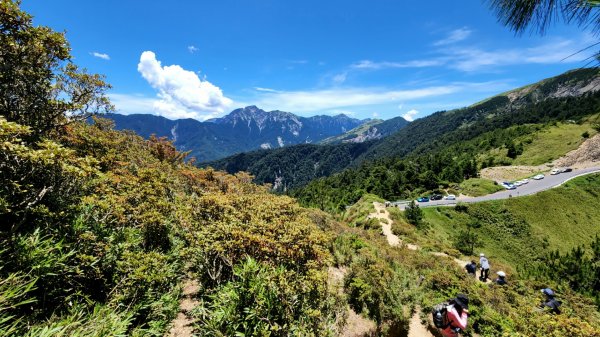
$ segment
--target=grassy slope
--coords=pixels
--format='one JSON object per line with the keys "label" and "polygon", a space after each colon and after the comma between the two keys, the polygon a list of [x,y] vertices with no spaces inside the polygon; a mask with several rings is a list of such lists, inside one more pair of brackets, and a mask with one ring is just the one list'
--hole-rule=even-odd
{"label": "grassy slope", "polygon": [[[600,175],[593,175],[578,178],[560,187],[534,195],[506,200],[481,203],[473,206],[497,214],[503,214],[509,216],[516,221],[525,221],[531,227],[531,236],[511,237],[503,227],[483,226],[476,231],[485,243],[479,250],[487,252],[492,258],[515,266],[526,261],[532,249],[538,249],[545,237],[548,241],[550,251],[556,249],[564,252],[578,245],[589,243],[595,235],[600,234],[600,182]],[[465,223],[472,217],[464,212],[459,212],[450,208],[424,208],[425,220],[429,223],[430,227],[426,234],[419,239],[420,243],[432,246],[446,246],[446,249],[451,250],[453,236],[461,229],[465,229]]]}
{"label": "grassy slope", "polygon": [[367,228],[378,228],[378,221],[373,219],[371,221],[367,220],[367,216],[374,211],[373,202],[379,202],[383,204],[384,200],[377,196],[372,194],[365,194],[362,198],[353,205],[347,209],[343,216],[343,220],[352,226],[355,227],[359,226]]}
{"label": "grassy slope", "polygon": [[459,186],[460,186],[460,191],[462,194],[475,197],[490,194],[502,190],[503,188],[492,180],[477,178],[472,178],[462,182]]}
{"label": "grassy slope", "polygon": [[535,234],[548,236],[550,247],[565,251],[580,244],[591,242],[594,235],[600,234],[600,178],[599,174],[577,178],[567,183],[561,187],[540,193],[533,196],[508,200],[504,203],[512,213],[525,219],[532,227]]}
{"label": "grassy slope", "polygon": [[[513,164],[518,165],[538,165],[550,162],[564,155],[570,151],[578,148],[585,140],[581,135],[586,131],[592,136],[598,133],[590,126],[590,118],[581,124],[559,123],[555,126],[550,127],[539,131],[532,136],[530,144],[525,144],[523,154],[518,157],[514,160]],[[593,117],[597,118],[598,114]]]}
{"label": "grassy slope", "polygon": [[507,157],[507,150],[505,147],[495,148],[484,153],[479,156],[480,160],[490,157],[495,158],[496,163],[502,163],[516,165],[531,165],[533,166],[548,163],[563,156],[569,152],[578,148],[585,140],[581,135],[587,131],[591,137],[598,132],[591,126],[596,123],[600,123],[600,114],[595,114],[583,119],[580,124],[572,123],[558,123],[550,125],[539,124],[540,130],[532,134],[514,139],[514,142],[523,144],[523,153],[513,160]]}

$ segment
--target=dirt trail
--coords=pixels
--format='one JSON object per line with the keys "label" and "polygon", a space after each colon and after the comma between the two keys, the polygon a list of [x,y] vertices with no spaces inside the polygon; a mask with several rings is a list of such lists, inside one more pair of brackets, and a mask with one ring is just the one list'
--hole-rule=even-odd
{"label": "dirt trail", "polygon": [[421,309],[420,307],[417,307],[409,323],[409,329],[407,337],[433,337],[433,335],[421,321],[420,315]]}
{"label": "dirt trail", "polygon": [[190,311],[194,309],[198,305],[198,301],[194,298],[197,294],[200,288],[196,280],[187,280],[184,284],[183,293],[184,297],[180,302],[180,311],[175,319],[171,322],[171,329],[165,335],[165,337],[193,337],[193,319],[189,315]]}
{"label": "dirt trail", "polygon": [[[347,311],[346,323],[337,337],[355,337],[374,336],[376,332],[376,323],[358,314],[348,306]],[[338,292],[343,293],[343,284],[344,278],[348,271],[345,267],[338,268],[334,267],[329,267],[328,272],[328,279],[331,285],[331,286],[338,287]]]}
{"label": "dirt trail", "polygon": [[[399,245],[403,243],[392,231],[391,227],[392,221],[389,213],[384,204],[373,202],[373,205],[375,209],[374,213],[369,214],[368,218],[375,218],[379,219],[382,226],[382,231],[384,235],[387,239],[389,245],[394,247]],[[404,244],[407,249],[412,250],[418,250],[421,248],[416,245],[412,244]],[[380,221],[383,219],[384,221]]]}

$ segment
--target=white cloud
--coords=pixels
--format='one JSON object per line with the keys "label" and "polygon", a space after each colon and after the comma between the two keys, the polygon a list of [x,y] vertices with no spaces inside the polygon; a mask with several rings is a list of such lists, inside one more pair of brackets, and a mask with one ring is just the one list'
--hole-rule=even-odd
{"label": "white cloud", "polygon": [[417,114],[419,114],[419,111],[414,109],[410,110],[401,116],[406,120],[412,122]]}
{"label": "white cloud", "polygon": [[492,67],[525,64],[543,64],[570,63],[583,61],[589,56],[584,53],[580,53],[566,59],[565,58],[577,51],[583,48],[584,43],[563,39],[555,39],[552,41],[532,48],[518,49],[503,49],[487,51],[477,48],[462,48],[448,49],[449,66],[459,70],[470,72]]}
{"label": "white cloud", "polygon": [[415,60],[404,62],[389,62],[385,61],[381,62],[375,62],[368,60],[363,60],[353,64],[349,67],[352,69],[357,69],[376,70],[392,68],[417,68],[438,66],[444,64],[444,60],[432,59],[430,60]]}
{"label": "white cloud", "polygon": [[204,120],[215,117],[225,112],[232,105],[232,100],[224,96],[220,88],[205,80],[201,80],[195,72],[186,70],[178,65],[161,66],[161,62],[157,60],[155,54],[150,51],[146,51],[141,54],[138,70],[151,86],[158,91],[157,95],[159,99],[154,102],[154,111],[160,115],[171,119],[184,118],[190,118]]}
{"label": "white cloud", "polygon": [[157,100],[154,98],[150,98],[142,95],[134,94],[124,94],[110,93],[109,96],[111,103],[115,105],[117,112],[123,114],[149,114],[153,113],[154,109],[154,104]]}
{"label": "white cloud", "polygon": [[200,49],[194,46],[195,45],[191,45],[187,47],[188,51],[193,54],[194,53],[198,52],[199,50]]}
{"label": "white cloud", "polygon": [[251,103],[271,111],[277,109],[296,113],[313,112],[319,112],[338,109],[345,109],[349,107],[370,106],[382,104],[406,102],[453,94],[461,92],[489,92],[491,87],[497,90],[508,87],[504,84],[499,82],[485,82],[481,83],[454,83],[442,86],[433,86],[415,89],[395,90],[368,87],[354,88],[333,88],[321,90],[262,92]]}
{"label": "white cloud", "polygon": [[477,47],[462,47],[446,46],[438,50],[439,55],[430,59],[416,60],[400,62],[377,62],[365,60],[350,65],[351,70],[379,70],[393,68],[414,68],[442,66],[466,72],[485,70],[495,71],[496,67],[529,64],[549,64],[581,62],[589,57],[593,50],[588,53],[575,53],[593,43],[585,37],[578,40],[573,39],[555,38],[543,44],[534,47],[526,48],[498,49],[484,49]]}
{"label": "white cloud", "polygon": [[274,89],[261,87],[254,87],[254,90],[262,92],[269,92],[276,93],[280,91]]}
{"label": "white cloud", "polygon": [[342,84],[346,81],[348,73],[346,72],[344,72],[333,76],[332,79],[333,83],[336,85]]}
{"label": "white cloud", "polygon": [[110,60],[110,56],[109,55],[105,53],[101,53],[97,52],[93,51],[95,52],[89,53],[93,56],[104,60]]}
{"label": "white cloud", "polygon": [[462,28],[457,29],[450,32],[447,36],[447,37],[441,40],[436,41],[433,45],[438,46],[442,46],[456,43],[462,41],[466,39],[471,35],[472,31],[466,27],[462,27]]}

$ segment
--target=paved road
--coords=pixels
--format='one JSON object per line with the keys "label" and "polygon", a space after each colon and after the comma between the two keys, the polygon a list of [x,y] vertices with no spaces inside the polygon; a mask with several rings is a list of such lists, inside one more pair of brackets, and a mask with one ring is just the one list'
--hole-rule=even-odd
{"label": "paved road", "polygon": [[[580,169],[574,169],[572,172],[562,173],[555,175],[546,174],[545,178],[541,180],[536,180],[530,179],[529,183],[521,186],[514,190],[505,190],[479,197],[460,197],[453,201],[451,200],[441,200],[417,203],[421,207],[444,206],[453,206],[460,202],[471,203],[492,200],[506,199],[510,197],[516,197],[534,194],[546,190],[559,186],[569,180],[578,176],[599,172],[600,172],[600,167],[590,167],[592,168]],[[397,206],[403,210],[406,205],[401,205]]]}

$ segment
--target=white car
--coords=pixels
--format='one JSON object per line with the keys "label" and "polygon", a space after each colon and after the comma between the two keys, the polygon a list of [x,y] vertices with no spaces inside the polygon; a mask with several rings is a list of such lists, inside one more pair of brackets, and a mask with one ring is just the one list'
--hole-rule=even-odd
{"label": "white car", "polygon": [[523,185],[523,182],[521,181],[515,181],[513,184],[518,187]]}
{"label": "white car", "polygon": [[454,194],[450,194],[444,197],[446,198],[444,199],[449,200],[456,200],[456,196]]}
{"label": "white car", "polygon": [[532,178],[532,179],[537,180],[539,180],[544,179],[544,175],[543,174],[539,174],[533,177]]}
{"label": "white car", "polygon": [[502,182],[500,185],[504,187],[505,189],[510,190],[516,189],[516,186],[513,184],[509,182]]}
{"label": "white car", "polygon": [[561,170],[557,168],[553,169],[552,170],[550,173],[552,175],[556,175],[562,172],[561,171]]}
{"label": "white car", "polygon": [[522,179],[521,182],[524,184],[528,184],[529,183],[529,179],[525,178],[526,179]]}

